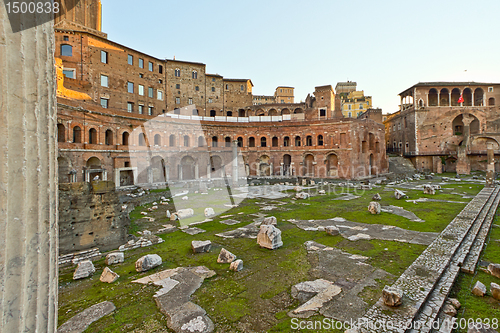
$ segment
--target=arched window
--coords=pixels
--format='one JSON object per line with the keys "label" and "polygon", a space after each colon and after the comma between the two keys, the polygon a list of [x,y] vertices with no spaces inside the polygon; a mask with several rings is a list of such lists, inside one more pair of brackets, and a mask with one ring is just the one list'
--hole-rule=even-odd
{"label": "arched window", "polygon": [[154,145],[156,146],[160,146],[161,144],[161,136],[158,134],[157,133],[154,137]]}
{"label": "arched window", "polygon": [[175,77],[180,77],[180,69],[175,69],[174,73]]}
{"label": "arched window", "polygon": [[190,145],[190,139],[188,135],[185,135],[184,138],[184,147],[189,147]]}
{"label": "arched window", "polygon": [[97,133],[96,129],[92,128],[89,131],[89,144],[97,144]]}
{"label": "arched window", "polygon": [[129,134],[128,132],[124,132],[122,135],[122,145],[127,146],[129,145]]}
{"label": "arched window", "polygon": [[192,77],[193,79],[197,79],[197,71],[192,71]]}
{"label": "arched window", "polygon": [[307,136],[306,139],[306,146],[310,146],[314,145],[312,143],[312,136]]}
{"label": "arched window", "polygon": [[318,145],[319,146],[323,146],[323,137],[322,135],[318,135],[317,139]]}
{"label": "arched window", "polygon": [[231,117],[232,115],[232,111],[227,111],[227,116]]}
{"label": "arched window", "polygon": [[243,139],[242,137],[238,137],[237,140],[238,144],[237,142],[238,147],[243,147]]}
{"label": "arched window", "polygon": [[476,88],[474,92],[474,106],[483,106],[484,94],[484,92],[482,88]]}
{"label": "arched window", "polygon": [[300,136],[296,136],[295,141],[295,146],[301,146],[301,140]]}
{"label": "arched window", "polygon": [[278,139],[277,137],[273,137],[272,140],[272,146],[274,147],[278,147],[279,144]]}
{"label": "arched window", "polygon": [[170,147],[174,147],[175,145],[175,135],[171,134],[169,137],[169,145]]}
{"label": "arched window", "polygon": [[218,140],[217,136],[213,136],[212,139],[212,147],[217,147],[218,145]]}
{"label": "arched window", "polygon": [[286,147],[290,146],[290,139],[287,135],[285,138],[284,136],[283,142],[283,146]]}
{"label": "arched window", "polygon": [[261,147],[266,147],[267,141],[266,137],[261,137]]}
{"label": "arched window", "polygon": [[438,93],[436,89],[434,88],[433,88],[429,90],[428,96],[429,106],[438,106]]}
{"label": "arched window", "polygon": [[75,126],[73,129],[73,143],[81,143],[81,128],[79,126]]}
{"label": "arched window", "polygon": [[216,111],[215,110],[211,110],[210,113],[210,117],[215,117],[216,115]]}
{"label": "arched window", "polygon": [[231,138],[229,137],[225,137],[225,147],[231,147]]}
{"label": "arched window", "polygon": [[106,129],[105,136],[105,144],[108,145],[113,145],[113,133],[109,128],[107,131]]}
{"label": "arched window", "polygon": [[71,57],[72,55],[72,45],[62,44],[60,48],[61,57],[62,56],[67,56]]}
{"label": "arched window", "polygon": [[57,124],[57,138],[58,142],[65,142],[65,126],[62,124]]}
{"label": "arched window", "polygon": [[495,98],[491,97],[490,99],[489,97],[488,104],[490,106],[494,106],[495,104]]}
{"label": "arched window", "polygon": [[145,137],[143,133],[139,133],[138,140],[139,147],[140,146],[145,146],[146,142],[145,141]]}
{"label": "arched window", "polygon": [[255,139],[254,137],[250,137],[249,140],[249,145],[247,146],[251,147],[255,147]]}
{"label": "arched window", "polygon": [[203,136],[199,136],[198,141],[198,147],[203,147],[205,144],[205,140]]}

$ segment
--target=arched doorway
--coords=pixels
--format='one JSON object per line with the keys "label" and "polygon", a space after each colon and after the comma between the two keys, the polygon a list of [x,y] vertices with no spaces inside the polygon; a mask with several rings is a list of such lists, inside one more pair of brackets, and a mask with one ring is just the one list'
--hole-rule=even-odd
{"label": "arched doorway", "polygon": [[376,175],[378,173],[376,169],[374,158],[374,155],[372,154],[370,154],[369,159],[369,175]]}
{"label": "arched doorway", "polygon": [[99,180],[106,180],[106,176],[104,173],[105,170],[102,167],[102,163],[100,159],[96,157],[92,157],[87,160],[86,165],[86,180],[88,181]]}
{"label": "arched doorway", "polygon": [[163,158],[159,156],[156,156],[152,158],[151,163],[151,171],[152,183],[162,183],[166,182],[165,166],[165,162]]}
{"label": "arched doorway", "polygon": [[338,156],[335,154],[329,154],[327,158],[327,175],[330,177],[338,177]]}
{"label": "arched doorway", "polygon": [[223,176],[223,169],[222,161],[221,157],[217,156],[211,156],[210,159],[210,165],[211,177],[214,178],[219,178]]}
{"label": "arched doorway", "polygon": [[188,180],[195,179],[195,166],[196,164],[194,159],[190,156],[186,156],[181,159],[181,163],[180,174],[179,176],[180,180]]}
{"label": "arched doorway", "polygon": [[65,142],[65,126],[62,124],[57,124],[57,141],[60,142]]}
{"label": "arched doorway", "polygon": [[283,174],[286,176],[291,176],[292,172],[291,167],[291,155],[287,154],[286,153],[283,157]]}
{"label": "arched doorway", "polygon": [[304,170],[303,175],[309,177],[314,177],[314,156],[311,154],[307,154],[304,159]]}
{"label": "arched doorway", "polygon": [[270,176],[272,172],[270,163],[270,159],[269,156],[265,155],[262,155],[259,159],[259,175],[262,176]]}

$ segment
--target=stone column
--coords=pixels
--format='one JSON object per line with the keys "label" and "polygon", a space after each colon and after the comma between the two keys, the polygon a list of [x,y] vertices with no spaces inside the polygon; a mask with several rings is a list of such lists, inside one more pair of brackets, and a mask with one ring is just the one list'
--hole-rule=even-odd
{"label": "stone column", "polygon": [[[5,332],[55,332],[57,327],[58,287],[58,268],[57,264],[58,250],[58,198],[56,108],[56,79],[54,55],[54,34],[52,21],[16,33],[12,32],[5,6],[0,4],[0,106],[0,198],[0,331]],[[29,20],[42,19],[45,14],[22,14],[20,20],[27,26]]]}
{"label": "stone column", "polygon": [[198,164],[195,164],[195,168],[194,173],[195,173],[194,177],[195,175],[195,179],[199,179],[199,168]]}
{"label": "stone column", "polygon": [[238,183],[238,177],[239,179],[238,170],[238,141],[236,140],[233,141],[232,150],[232,178],[233,186],[236,186]]}
{"label": "stone column", "polygon": [[495,177],[495,164],[494,151],[494,147],[492,143],[488,142],[487,145],[487,161],[486,186],[493,186]]}

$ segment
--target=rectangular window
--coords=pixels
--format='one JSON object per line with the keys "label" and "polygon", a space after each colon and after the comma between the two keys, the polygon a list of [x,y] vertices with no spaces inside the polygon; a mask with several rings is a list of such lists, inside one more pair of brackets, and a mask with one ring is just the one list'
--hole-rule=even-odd
{"label": "rectangular window", "polygon": [[130,55],[129,53],[128,58],[128,63],[129,65],[133,65],[133,55]]}
{"label": "rectangular window", "polygon": [[133,107],[134,103],[132,102],[127,102],[127,111],[131,113],[132,111],[133,113]]}
{"label": "rectangular window", "polygon": [[212,82],[215,82],[215,78],[212,78]]}
{"label": "rectangular window", "polygon": [[67,78],[75,79],[76,75],[75,74],[75,70],[73,69],[64,69],[63,71],[63,75]]}
{"label": "rectangular window", "polygon": [[225,89],[228,90],[229,89],[229,85],[227,84],[226,83]]}
{"label": "rectangular window", "polygon": [[108,76],[105,75],[101,75],[101,86],[104,87],[108,87]]}
{"label": "rectangular window", "polygon": [[63,39],[65,41],[69,41],[69,36],[64,36]]}
{"label": "rectangular window", "polygon": [[348,110],[351,110],[351,105],[348,105]]}
{"label": "rectangular window", "polygon": [[157,99],[159,100],[163,100],[163,92],[160,90],[158,90],[157,93]]}
{"label": "rectangular window", "polygon": [[208,103],[212,103],[212,98],[209,98]]}
{"label": "rectangular window", "polygon": [[180,97],[176,97],[175,102],[176,100],[176,104],[180,104]]}
{"label": "rectangular window", "polygon": [[360,104],[359,107],[360,110],[364,109],[363,108],[363,104]]}
{"label": "rectangular window", "polygon": [[129,83],[128,81],[127,86],[128,93],[134,93],[134,83],[130,82]]}
{"label": "rectangular window", "polygon": [[140,68],[144,68],[144,60],[140,58],[139,59],[139,66]]}
{"label": "rectangular window", "polygon": [[143,85],[139,85],[139,87],[138,85],[139,95],[144,96],[144,87]]}
{"label": "rectangular window", "polygon": [[149,62],[149,69],[148,67],[149,71],[153,72],[151,71],[153,71],[153,66],[155,65],[151,62]]}
{"label": "rectangular window", "polygon": [[104,108],[108,108],[108,99],[102,98],[101,99],[101,107]]}
{"label": "rectangular window", "polygon": [[195,89],[195,91],[199,91],[199,86],[196,86]]}
{"label": "rectangular window", "polygon": [[161,65],[159,65],[158,69],[160,74],[164,73],[163,72],[163,66]]}
{"label": "rectangular window", "polygon": [[493,87],[488,87],[488,92],[493,92],[493,90],[494,92]]}
{"label": "rectangular window", "polygon": [[153,87],[149,87],[148,90],[148,96],[149,98],[153,98],[154,96],[154,91]]}
{"label": "rectangular window", "polygon": [[143,114],[144,108],[144,106],[143,105],[139,105],[138,108],[138,110],[139,114]]}
{"label": "rectangular window", "polygon": [[193,99],[191,98],[188,99],[188,104],[191,105],[193,104]]}
{"label": "rectangular window", "polygon": [[244,91],[244,87],[242,84],[240,87],[241,92],[242,91]]}
{"label": "rectangular window", "polygon": [[180,89],[180,84],[176,84],[176,89]]}
{"label": "rectangular window", "polygon": [[153,107],[149,106],[148,109],[148,115],[153,115]]}
{"label": "rectangular window", "polygon": [[213,87],[211,88],[212,92],[215,92],[215,87]]}
{"label": "rectangular window", "polygon": [[105,51],[101,51],[101,61],[102,63],[106,63],[107,65],[108,61],[108,53]]}

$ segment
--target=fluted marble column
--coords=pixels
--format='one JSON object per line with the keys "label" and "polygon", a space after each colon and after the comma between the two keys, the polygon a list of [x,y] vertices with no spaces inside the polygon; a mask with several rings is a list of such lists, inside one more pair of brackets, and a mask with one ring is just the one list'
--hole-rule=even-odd
{"label": "fluted marble column", "polygon": [[[3,1],[0,5],[0,186],[0,331],[12,333],[21,332],[55,332],[57,324],[57,260],[58,238],[57,215],[57,175],[56,104],[54,54],[54,34],[52,21],[16,33],[12,31]],[[34,15],[20,16],[24,24],[36,19]]]}

